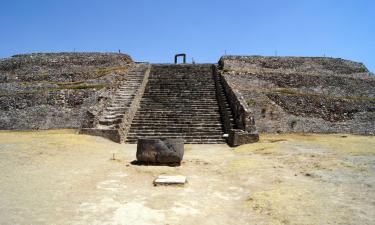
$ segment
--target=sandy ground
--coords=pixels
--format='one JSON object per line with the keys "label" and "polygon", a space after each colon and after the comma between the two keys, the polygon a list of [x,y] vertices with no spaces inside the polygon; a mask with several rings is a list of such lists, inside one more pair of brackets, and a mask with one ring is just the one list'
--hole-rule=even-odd
{"label": "sandy ground", "polygon": [[[375,137],[369,137],[345,135],[262,135],[260,143],[247,145],[232,149],[225,145],[186,145],[183,165],[178,167],[139,166],[130,164],[135,158],[136,145],[120,145],[101,138],[75,134],[74,129],[53,131],[25,132],[12,132],[0,131],[0,224],[167,224],[171,225],[182,224],[375,224]],[[186,175],[189,183],[183,187],[159,186],[155,187],[151,184],[158,174]],[[116,160],[110,160],[114,152]]]}

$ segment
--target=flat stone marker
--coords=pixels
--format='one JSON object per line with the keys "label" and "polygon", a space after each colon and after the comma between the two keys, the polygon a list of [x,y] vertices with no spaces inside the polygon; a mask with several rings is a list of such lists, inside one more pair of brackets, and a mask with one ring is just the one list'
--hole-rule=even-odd
{"label": "flat stone marker", "polygon": [[154,184],[155,186],[160,185],[184,185],[186,182],[186,176],[178,175],[174,176],[168,175],[160,175],[154,180]]}

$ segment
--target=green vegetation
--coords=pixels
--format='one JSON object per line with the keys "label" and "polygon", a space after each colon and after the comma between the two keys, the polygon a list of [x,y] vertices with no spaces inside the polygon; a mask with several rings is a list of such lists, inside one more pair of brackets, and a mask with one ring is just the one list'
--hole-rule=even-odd
{"label": "green vegetation", "polygon": [[293,89],[285,88],[277,88],[279,89],[275,89],[274,91],[280,93],[290,95],[302,95],[306,93],[302,93],[297,91]]}
{"label": "green vegetation", "polygon": [[271,91],[268,91],[268,93],[272,93],[274,92],[288,95],[295,96],[310,96],[321,97],[339,100],[345,100],[364,101],[375,101],[375,98],[373,97],[361,96],[340,96],[342,97],[336,96],[329,96],[321,94],[315,93],[300,92],[294,89],[284,88],[278,88]]}
{"label": "green vegetation", "polygon": [[52,84],[58,84],[56,85],[63,86],[68,85],[81,84],[85,82],[83,81],[75,81],[71,82],[48,82]]}
{"label": "green vegetation", "polygon": [[361,64],[359,70],[359,72],[364,72],[362,73],[368,72],[368,71],[365,65],[363,64]]}
{"label": "green vegetation", "polygon": [[101,89],[105,88],[109,86],[108,84],[95,84],[79,83],[79,84],[53,88],[48,88],[36,90],[18,91],[17,91],[10,93],[1,93],[0,91],[0,97],[12,96],[24,94],[33,94],[46,92],[62,90],[74,90],[93,89]]}
{"label": "green vegetation", "polygon": [[248,106],[252,106],[256,105],[256,101],[252,99],[246,99],[246,102]]}
{"label": "green vegetation", "polygon": [[[112,73],[124,73],[128,71],[128,67],[126,66],[118,66],[116,67],[106,67],[90,69],[85,70],[81,71],[76,70],[71,72],[73,76],[74,74],[75,79],[86,79],[84,80],[92,79],[97,79],[104,76],[108,75]],[[50,74],[47,72],[43,72],[36,74],[32,74],[32,77],[34,77],[38,79],[34,81],[23,81],[17,82],[23,85],[33,84],[33,83],[37,82],[41,83],[45,83],[61,85],[69,85],[73,84],[84,83],[85,81],[83,80],[73,81],[68,82],[50,81],[47,79],[54,79],[55,76],[58,77],[57,74]]]}
{"label": "green vegetation", "polygon": [[100,89],[110,86],[107,84],[80,84],[78,85],[74,85],[68,86],[61,88],[58,89],[90,89],[94,88],[96,89]]}

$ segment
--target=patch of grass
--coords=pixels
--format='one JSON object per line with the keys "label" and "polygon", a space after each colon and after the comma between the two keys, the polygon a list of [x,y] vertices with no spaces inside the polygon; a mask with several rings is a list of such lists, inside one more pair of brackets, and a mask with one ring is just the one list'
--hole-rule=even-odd
{"label": "patch of grass", "polygon": [[362,73],[367,72],[368,72],[368,71],[364,64],[361,64],[359,70],[359,72],[364,72]]}
{"label": "patch of grass", "polygon": [[90,89],[94,88],[97,89],[101,89],[109,86],[107,85],[109,84],[77,84],[79,85],[75,85],[67,86],[60,89]]}
{"label": "patch of grass", "polygon": [[0,97],[14,96],[18,95],[27,94],[32,94],[39,93],[51,90],[49,89],[41,89],[37,90],[28,90],[16,91],[10,92],[12,93],[6,92],[0,93]]}
{"label": "patch of grass", "polygon": [[275,89],[275,93],[276,92],[289,95],[302,95],[302,93],[301,92],[297,92],[296,90],[285,88],[277,88],[279,89]]}
{"label": "patch of grass", "polygon": [[109,86],[108,84],[76,84],[78,85],[73,85],[60,87],[54,88],[49,88],[36,90],[22,91],[17,91],[10,93],[1,93],[0,91],[0,97],[13,96],[24,94],[33,94],[45,92],[61,90],[74,89],[72,90],[91,89],[101,89],[105,88]]}
{"label": "patch of grass", "polygon": [[248,106],[252,106],[256,105],[256,101],[252,99],[246,99],[246,102]]}
{"label": "patch of grass", "polygon": [[363,96],[346,96],[343,98],[351,100],[360,100],[371,101],[375,101],[375,98],[371,97]]}
{"label": "patch of grass", "polygon": [[271,91],[266,91],[269,93],[275,92],[292,96],[309,96],[322,97],[332,99],[341,100],[345,100],[364,101],[375,101],[375,99],[374,97],[362,96],[330,96],[322,94],[314,93],[300,92],[296,90],[287,88],[278,88]]}
{"label": "patch of grass", "polygon": [[124,62],[128,63],[132,61],[128,56],[124,56],[121,58]]}
{"label": "patch of grass", "polygon": [[43,72],[36,74],[32,74],[35,76],[42,77],[49,76],[49,73],[47,72]]}
{"label": "patch of grass", "polygon": [[85,82],[83,81],[74,81],[72,82],[51,82],[49,83],[55,84],[61,86],[70,85],[81,84]]}

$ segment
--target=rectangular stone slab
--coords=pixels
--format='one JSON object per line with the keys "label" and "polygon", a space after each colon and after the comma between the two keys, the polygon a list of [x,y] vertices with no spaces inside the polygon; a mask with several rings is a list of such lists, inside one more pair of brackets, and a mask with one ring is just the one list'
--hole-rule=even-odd
{"label": "rectangular stone slab", "polygon": [[155,186],[160,185],[184,185],[186,182],[186,176],[178,175],[174,176],[168,175],[160,175],[154,180],[154,184]]}

